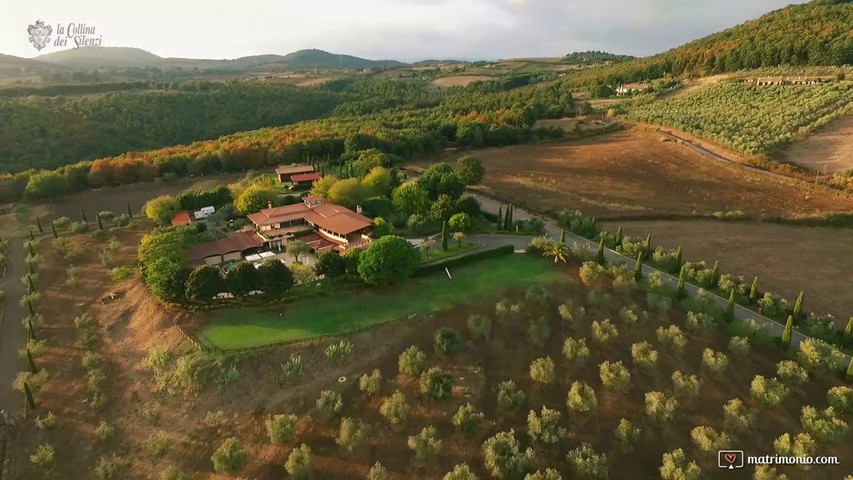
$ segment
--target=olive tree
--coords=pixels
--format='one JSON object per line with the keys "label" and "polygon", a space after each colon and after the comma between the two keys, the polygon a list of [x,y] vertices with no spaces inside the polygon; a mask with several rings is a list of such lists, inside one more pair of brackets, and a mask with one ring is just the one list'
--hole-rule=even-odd
{"label": "olive tree", "polygon": [[529,370],[530,377],[533,381],[547,385],[551,384],[556,380],[555,366],[554,361],[549,357],[545,357],[534,360],[530,365]]}
{"label": "olive tree", "polygon": [[535,459],[533,450],[529,448],[522,450],[513,430],[500,432],[487,439],[482,446],[482,451],[485,469],[494,477],[501,479],[516,479],[529,472],[533,469]]}
{"label": "olive tree", "polygon": [[711,452],[731,448],[731,439],[724,433],[707,426],[697,426],[690,431],[691,438],[698,449],[704,452]]}
{"label": "olive tree", "polygon": [[593,338],[598,342],[605,346],[610,345],[618,336],[618,330],[615,325],[611,323],[609,319],[606,319],[601,322],[593,321],[591,326]]}
{"label": "olive tree", "polygon": [[562,351],[565,358],[570,362],[585,363],[589,357],[590,351],[584,338],[579,339],[575,339],[569,336],[564,342]]}
{"label": "olive tree", "polygon": [[604,361],[599,366],[600,374],[600,378],[604,386],[620,392],[625,392],[631,387],[631,376],[627,368],[625,368],[621,361],[617,362]]}
{"label": "olive tree", "polygon": [[367,476],[367,480],[389,480],[390,476],[387,470],[381,463],[377,461],[370,469]]}
{"label": "olive tree", "polygon": [[602,480],[607,479],[608,473],[607,456],[596,452],[589,443],[584,442],[579,447],[569,451],[567,459],[573,471],[578,478],[594,480]]}
{"label": "olive tree", "polygon": [[313,477],[313,455],[310,447],[304,443],[295,448],[291,451],[285,464],[285,468],[289,475],[297,479],[309,479]]}
{"label": "olive tree", "polygon": [[344,417],[341,422],[339,430],[336,439],[336,443],[347,451],[351,453],[359,449],[370,435],[370,428],[363,420],[348,417]]}
{"label": "olive tree", "polygon": [[558,471],[553,469],[549,469],[537,471],[533,473],[527,474],[524,478],[524,480],[562,480],[562,477]]}
{"label": "olive tree", "polygon": [[266,427],[269,439],[273,443],[282,444],[291,440],[296,432],[298,418],[294,415],[290,414],[280,414],[269,418],[266,422]]}
{"label": "olive tree", "polygon": [[757,465],[752,478],[754,480],[788,480],[788,477],[786,475],[778,473],[776,469],[767,465]]}
{"label": "olive tree", "polygon": [[723,407],[723,421],[725,426],[730,430],[740,432],[749,430],[753,423],[756,417],[755,411],[746,406],[740,399],[735,398],[728,401]]}
{"label": "olive tree", "polygon": [[652,348],[651,344],[645,341],[642,342],[634,343],[631,348],[631,352],[633,363],[638,366],[650,371],[653,370],[657,363],[658,357],[658,352]]}
{"label": "olive tree", "polygon": [[457,330],[446,327],[442,327],[435,332],[434,339],[434,345],[437,351],[445,355],[451,356],[454,355],[460,351],[463,345],[463,340],[461,335]]}
{"label": "olive tree", "polygon": [[677,449],[673,451],[663,454],[661,466],[659,470],[660,474],[662,480],[698,480],[700,477],[701,469],[695,461],[689,461],[682,449]]}
{"label": "olive tree", "polygon": [[483,341],[488,340],[491,334],[492,328],[492,320],[488,317],[481,315],[470,315],[467,320],[467,326],[470,334],[473,339]]}
{"label": "olive tree", "polygon": [[451,374],[436,366],[429,369],[420,376],[419,383],[420,392],[433,400],[440,400],[448,398],[452,392],[453,382],[453,378]]}
{"label": "olive tree", "polygon": [[665,348],[676,355],[680,355],[683,351],[687,343],[686,337],[678,326],[674,325],[670,325],[668,328],[659,327],[656,332],[657,339]]}
{"label": "olive tree", "polygon": [[443,441],[439,438],[435,427],[430,426],[422,429],[417,435],[409,436],[407,443],[408,447],[415,453],[416,460],[421,461],[425,461],[435,459],[440,455],[443,445]]}
{"label": "olive tree", "polygon": [[705,370],[718,377],[722,377],[725,373],[728,367],[729,363],[728,357],[723,352],[716,352],[713,350],[707,348],[703,350],[702,357],[702,365]]}
{"label": "olive tree", "polygon": [[710,315],[703,313],[699,313],[690,311],[687,315],[685,322],[685,325],[688,330],[693,333],[699,335],[706,333],[714,326],[714,319]]}
{"label": "olive tree", "polygon": [[833,374],[842,370],[845,364],[845,358],[843,354],[824,340],[812,338],[807,338],[799,344],[798,360],[807,369],[816,374],[822,374],[826,375]]}
{"label": "olive tree", "polygon": [[398,390],[390,396],[385,398],[380,406],[379,412],[387,421],[393,425],[401,424],[407,420],[409,412],[409,406],[403,393]]}
{"label": "olive tree", "polygon": [[498,387],[497,401],[500,408],[506,411],[514,411],[520,408],[523,404],[526,397],[523,391],[516,386],[515,382],[511,380],[507,380],[500,383]]}
{"label": "olive tree", "polygon": [[760,375],[756,375],[751,382],[750,389],[750,393],[752,398],[763,405],[772,407],[777,406],[782,403],[788,394],[788,388],[776,378],[766,378]]}
{"label": "olive tree", "polygon": [[426,354],[417,347],[413,345],[400,354],[398,361],[399,372],[404,375],[415,376],[420,374],[424,368],[426,360]]}
{"label": "olive tree", "polygon": [[830,442],[835,443],[841,441],[846,435],[848,431],[848,424],[838,417],[834,409],[831,406],[824,410],[818,410],[811,406],[806,406],[802,408],[801,423],[806,433],[816,440],[822,442]]}
{"label": "olive tree", "polygon": [[777,377],[788,385],[799,385],[805,383],[808,379],[808,371],[802,367],[797,362],[790,360],[782,360],[777,365]]}
{"label": "olive tree", "polygon": [[776,454],[780,456],[808,456],[814,454],[816,447],[816,443],[808,433],[800,433],[793,436],[789,433],[785,433],[776,439],[773,444]]}
{"label": "olive tree", "polygon": [[542,443],[548,445],[553,445],[559,442],[565,435],[566,429],[560,426],[559,423],[561,416],[560,412],[543,406],[539,414],[533,410],[530,411],[527,418],[528,433],[533,441]]}
{"label": "olive tree", "polygon": [[325,390],[320,392],[320,396],[316,402],[316,408],[325,418],[332,418],[338,416],[341,412],[343,408],[343,401],[340,393],[329,390]]}
{"label": "olive tree", "polygon": [[567,408],[575,420],[580,420],[590,416],[596,415],[598,407],[597,398],[592,387],[580,381],[576,381],[571,385],[567,399]]}
{"label": "olive tree", "polygon": [[730,352],[731,352],[736,356],[742,358],[747,358],[750,352],[750,344],[748,338],[742,337],[733,337],[730,341],[728,347]]}
{"label": "olive tree", "polygon": [[646,393],[644,398],[645,402],[645,411],[647,415],[659,423],[662,424],[670,422],[674,419],[677,411],[678,403],[675,397],[668,397],[661,392],[655,391]]}
{"label": "olive tree", "polygon": [[244,466],[248,459],[248,453],[243,446],[239,439],[235,437],[229,437],[223,442],[211,456],[214,470],[218,473],[230,474],[239,470]]}
{"label": "olive tree", "polygon": [[697,398],[702,384],[701,380],[696,375],[687,375],[680,371],[676,370],[672,375],[673,392],[676,398],[684,400],[691,400]]}
{"label": "olive tree", "polygon": [[485,416],[483,412],[478,411],[470,402],[466,404],[459,407],[459,408],[452,418],[452,423],[460,433],[467,437],[472,437],[478,432],[482,425]]}
{"label": "olive tree", "polygon": [[371,397],[377,395],[381,389],[382,377],[381,373],[378,369],[374,369],[370,374],[364,373],[359,379],[359,388],[366,397]]}
{"label": "olive tree", "polygon": [[628,452],[633,451],[634,447],[639,443],[641,436],[641,429],[633,424],[625,418],[622,418],[614,431],[614,436],[619,441],[623,451]]}
{"label": "olive tree", "polygon": [[454,466],[452,470],[445,475],[441,480],[479,480],[476,474],[474,474],[468,465],[463,463],[458,465]]}
{"label": "olive tree", "polygon": [[842,386],[838,386],[830,389],[827,393],[827,399],[830,406],[839,413],[848,413],[853,412],[853,388]]}

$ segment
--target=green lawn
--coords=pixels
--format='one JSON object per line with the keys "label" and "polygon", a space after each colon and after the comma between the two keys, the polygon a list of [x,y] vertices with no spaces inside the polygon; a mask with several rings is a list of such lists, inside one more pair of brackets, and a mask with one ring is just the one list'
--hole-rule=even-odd
{"label": "green lawn", "polygon": [[422,251],[421,256],[421,260],[423,263],[435,261],[449,256],[472,250],[477,247],[474,243],[468,242],[463,242],[462,246],[460,247],[457,242],[451,240],[448,244],[448,249],[444,251],[441,247],[440,242],[424,254]]}
{"label": "green lawn", "polygon": [[[457,304],[489,297],[509,287],[549,282],[559,274],[550,262],[523,255],[509,255],[480,262],[451,270],[452,279],[448,279],[444,273],[410,279],[400,285],[362,289],[333,296],[308,299],[280,307],[248,308],[221,311],[203,332],[199,340],[224,350],[252,347],[329,334],[343,333],[363,327],[414,314],[427,314],[447,309]],[[285,314],[283,319],[278,318],[281,311]]]}

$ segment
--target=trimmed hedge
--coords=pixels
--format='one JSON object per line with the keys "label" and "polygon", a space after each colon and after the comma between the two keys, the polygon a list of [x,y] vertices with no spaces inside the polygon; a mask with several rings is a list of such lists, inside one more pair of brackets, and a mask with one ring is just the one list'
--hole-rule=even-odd
{"label": "trimmed hedge", "polygon": [[412,276],[416,277],[442,271],[447,267],[465,265],[489,258],[493,258],[505,255],[512,254],[515,250],[514,245],[505,245],[503,246],[480,250],[475,250],[467,254],[451,258],[443,259],[420,265]]}

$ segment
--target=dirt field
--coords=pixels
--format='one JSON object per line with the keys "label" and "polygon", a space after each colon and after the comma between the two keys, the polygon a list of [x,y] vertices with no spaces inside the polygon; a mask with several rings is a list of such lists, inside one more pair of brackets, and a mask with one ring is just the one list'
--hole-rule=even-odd
{"label": "dirt field", "polygon": [[657,214],[699,214],[738,210],[774,216],[814,215],[829,212],[853,212],[853,198],[818,187],[775,178],[712,161],[674,142],[663,141],[660,135],[648,130],[636,128],[572,142],[538,144],[486,149],[468,152],[448,152],[440,159],[452,163],[462,154],[474,154],[485,162],[486,174],[483,185],[497,197],[527,206],[535,211],[557,211],[565,209],[578,209],[586,214],[600,217]]}
{"label": "dirt field", "polygon": [[472,75],[463,75],[459,76],[440,77],[434,80],[431,84],[441,87],[447,87],[466,86],[477,81],[484,81],[493,80],[495,77]]}
{"label": "dirt field", "polygon": [[[104,288],[104,270],[95,264],[85,264],[85,281],[72,294],[57,284],[64,264],[47,254],[45,319],[46,352],[37,361],[50,372],[50,380],[38,395],[39,413],[55,412],[58,425],[54,430],[39,430],[29,421],[9,447],[9,479],[18,480],[43,477],[28,459],[37,444],[50,443],[56,445],[55,478],[94,479],[93,467],[102,455],[118,454],[130,464],[117,478],[136,480],[156,478],[170,464],[193,473],[196,480],[224,480],[227,476],[212,473],[210,456],[223,439],[236,435],[249,453],[248,463],[237,475],[260,480],[278,480],[286,477],[283,466],[292,447],[306,442],[313,450],[315,479],[363,480],[371,464],[380,460],[394,479],[439,480],[452,466],[466,461],[480,478],[487,478],[479,447],[485,438],[513,428],[521,444],[536,449],[536,468],[555,467],[570,479],[565,453],[586,441],[608,457],[610,478],[656,477],[663,453],[679,447],[702,467],[702,478],[729,479],[732,473],[717,469],[715,452],[702,453],[690,442],[690,429],[701,424],[722,430],[722,405],[730,399],[741,398],[758,412],[755,426],[744,434],[732,434],[732,447],[746,446],[753,455],[772,453],[772,441],[784,432],[800,432],[799,414],[801,405],[823,406],[830,381],[816,379],[795,390],[781,406],[761,409],[748,400],[749,383],[755,373],[773,377],[780,352],[757,347],[748,359],[732,358],[726,378],[716,379],[701,372],[699,352],[706,347],[725,352],[729,337],[720,328],[703,337],[690,337],[685,354],[676,356],[663,350],[654,333],[656,325],[683,324],[684,313],[653,314],[646,324],[626,325],[617,313],[623,304],[635,303],[645,308],[644,295],[628,297],[601,308],[588,307],[586,318],[572,330],[560,322],[555,305],[568,300],[583,305],[587,290],[577,284],[577,265],[570,268],[570,278],[549,287],[552,299],[547,309],[527,303],[520,319],[497,323],[488,342],[466,341],[462,353],[450,358],[433,353],[432,333],[444,325],[466,332],[465,319],[474,312],[494,317],[494,301],[462,306],[436,317],[423,318],[354,336],[355,350],[348,361],[335,367],[322,354],[325,344],[272,351],[238,361],[239,377],[230,386],[210,386],[197,397],[154,393],[153,377],[139,365],[148,347],[167,347],[177,356],[185,347],[170,322],[176,315],[163,309],[145,293],[138,281]],[[81,362],[82,350],[74,346],[73,316],[89,309],[95,314],[107,379],[102,388],[109,400],[103,412],[93,413],[83,400],[87,397]],[[431,402],[418,392],[416,380],[396,374],[398,353],[414,343],[427,354],[427,366],[438,365],[453,375],[455,385],[451,399]],[[644,414],[643,399],[647,391],[671,392],[671,373],[676,370],[702,377],[701,401],[681,401],[675,423],[659,427]],[[321,389],[339,391],[343,397],[343,416],[365,419],[373,433],[362,448],[348,454],[335,444],[338,421],[322,419],[312,407]],[[529,441],[525,419],[528,412],[544,405],[562,412],[560,424],[569,430],[559,445],[549,447]],[[596,390],[598,417],[587,421],[572,423],[566,410],[566,394],[573,381],[584,381]],[[427,425],[434,425],[445,444],[439,458],[433,462],[416,463],[405,439]],[[295,440],[283,445],[270,444],[263,424],[271,414],[294,413],[300,418]],[[450,419],[458,407],[468,401],[486,414],[482,430],[470,440],[455,432]],[[600,383],[597,365],[604,360],[619,361],[630,368],[633,386],[625,393],[609,390]],[[411,407],[408,421],[400,428],[391,428],[378,412],[382,399],[399,389]],[[517,413],[499,412],[496,402],[497,383],[513,379],[527,397]],[[632,453],[620,451],[611,433],[622,417],[642,428],[642,440]],[[661,354],[656,368],[648,374],[631,365],[630,345],[646,340]],[[528,376],[529,362],[547,355],[555,360],[557,376],[554,385],[535,384]],[[299,386],[285,385],[279,366],[291,353],[301,355],[309,373]],[[586,365],[566,362],[560,350],[566,337],[587,338],[591,355]],[[590,322],[610,318],[620,331],[615,343],[605,348],[590,338]],[[781,469],[792,480],[841,478],[845,465],[802,471],[792,468]],[[384,378],[379,397],[365,398],[358,389],[358,376],[377,367]],[[527,320],[544,317],[553,333],[540,345],[525,341]],[[158,456],[145,444],[156,433],[169,438],[168,448]],[[108,441],[97,441],[92,432],[102,419],[116,429]],[[96,300],[111,289],[124,296],[103,306]],[[841,446],[821,446],[818,455],[844,455]],[[208,413],[222,410],[222,421],[217,424],[204,421]],[[523,302],[524,292],[510,292],[513,302]],[[131,249],[123,249],[119,259],[128,260]]]}
{"label": "dirt field", "polygon": [[777,160],[798,165],[824,173],[835,173],[853,169],[853,112],[848,114],[834,121],[810,135],[805,139],[792,144],[782,151],[774,155]]}
{"label": "dirt field", "polygon": [[[755,224],[697,220],[693,221],[653,221],[621,222],[627,235],[643,237],[651,233],[655,243],[668,248],[683,246],[685,261],[705,261],[712,265],[715,260],[720,260],[722,272],[743,275],[750,283],[754,275],[758,276],[761,290],[779,294],[793,302],[801,290],[805,290],[806,308],[819,314],[831,313],[836,317],[838,326],[842,329],[853,313],[853,299],[847,279],[853,269],[853,258],[850,254],[853,244],[853,229],[814,228],[762,223]],[[606,223],[603,227],[614,232],[620,224]]]}

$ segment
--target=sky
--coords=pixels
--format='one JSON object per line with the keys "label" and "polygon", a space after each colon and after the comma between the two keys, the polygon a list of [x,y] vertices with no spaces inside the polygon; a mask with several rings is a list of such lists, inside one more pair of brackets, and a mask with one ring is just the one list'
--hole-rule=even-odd
{"label": "sky", "polygon": [[28,57],[71,48],[49,44],[40,52],[29,43],[27,27],[38,19],[53,27],[55,40],[58,27],[74,23],[92,27],[104,46],[138,47],[164,57],[207,58],[231,58],[259,54],[284,54],[307,47],[375,59],[419,60],[426,59],[492,59],[520,57],[556,57],[573,51],[598,50],[642,56],[658,53],[700,37],[743,22],[793,2],[789,0],[310,0],[151,0],[136,2],[97,0],[0,0],[0,53]]}

